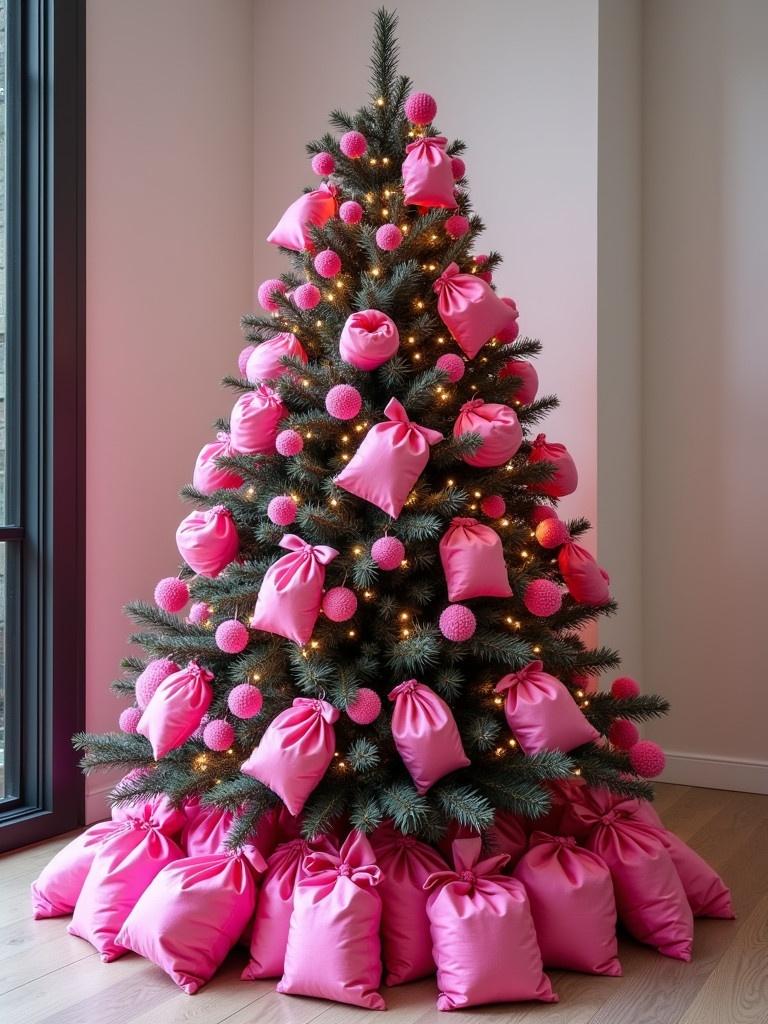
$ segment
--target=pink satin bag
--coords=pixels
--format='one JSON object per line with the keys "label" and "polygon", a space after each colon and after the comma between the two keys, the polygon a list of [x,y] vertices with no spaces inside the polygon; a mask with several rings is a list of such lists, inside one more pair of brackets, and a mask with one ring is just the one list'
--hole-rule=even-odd
{"label": "pink satin bag", "polygon": [[470,764],[462,745],[461,739],[453,714],[444,700],[430,688],[414,679],[398,684],[387,696],[395,703],[391,724],[394,743],[420,795],[424,795],[436,782],[446,775]]}
{"label": "pink satin bag", "polygon": [[222,431],[217,434],[217,441],[204,445],[196,459],[193,475],[193,485],[197,490],[206,495],[210,495],[217,490],[227,488],[238,488],[243,485],[243,480],[234,470],[218,467],[216,460],[222,456],[230,456],[235,454],[231,444],[229,435]]}
{"label": "pink satin bag", "polygon": [[93,825],[69,843],[51,859],[31,886],[33,917],[39,919],[68,915],[73,911],[96,853],[104,840],[125,828],[125,822],[110,820]]}
{"label": "pink satin bag", "polygon": [[182,558],[194,572],[206,577],[214,578],[233,561],[239,551],[239,536],[230,511],[224,505],[217,505],[210,509],[194,511],[183,519],[176,532],[177,547]]}
{"label": "pink satin bag", "polygon": [[543,461],[551,462],[555,467],[556,473],[549,481],[530,485],[530,490],[553,497],[561,497],[569,495],[576,490],[578,482],[578,473],[573,459],[563,444],[547,442],[545,434],[539,434],[534,441],[528,461],[533,464]]}
{"label": "pink satin bag", "polygon": [[573,599],[579,603],[594,606],[605,605],[610,599],[609,576],[596,562],[592,555],[583,547],[573,541],[567,541],[558,551],[558,565],[564,581]]}
{"label": "pink satin bag", "polygon": [[510,360],[502,369],[499,374],[500,379],[511,377],[519,378],[521,382],[517,387],[514,393],[514,399],[522,405],[528,405],[535,400],[538,390],[539,381],[537,372],[534,365],[526,360]]}
{"label": "pink satin bag", "polygon": [[183,809],[185,820],[179,840],[180,845],[187,858],[225,852],[228,833],[232,826],[234,819],[233,813],[227,810],[201,804],[195,799],[185,805]]}
{"label": "pink satin bag", "polygon": [[481,840],[475,839],[457,839],[453,845],[454,869],[436,872],[426,880],[425,887],[430,893],[427,905],[437,971],[438,1010],[446,1011],[491,1003],[531,1000],[557,1002],[549,981],[544,972],[528,900],[522,885],[513,878],[500,874],[508,858],[502,855],[481,860]]}
{"label": "pink satin bag", "polygon": [[494,854],[506,854],[509,859],[506,870],[509,871],[518,861],[527,848],[528,842],[528,836],[522,819],[508,811],[497,809],[494,814],[494,823],[488,831],[488,845]]}
{"label": "pink satin bag", "polygon": [[384,410],[387,421],[374,425],[368,432],[350,461],[335,479],[335,483],[344,490],[375,505],[394,518],[398,517],[412,489],[428,462],[430,446],[437,444],[444,437],[439,432],[412,422],[400,402],[392,397]]}
{"label": "pink satin bag", "polygon": [[505,716],[508,724],[524,753],[529,756],[546,750],[558,750],[566,753],[580,745],[597,740],[600,734],[586,719],[564,685],[554,677],[544,672],[542,661],[533,661],[518,672],[506,675],[495,686],[495,693],[506,693]]}
{"label": "pink satin bag", "polygon": [[303,194],[289,206],[267,238],[269,243],[296,251],[312,250],[313,245],[309,231],[310,226],[320,227],[336,214],[337,206],[337,189],[323,182],[318,189]]}
{"label": "pink satin bag", "polygon": [[528,896],[543,961],[546,967],[613,976],[621,976],[616,933],[616,907],[611,877],[608,868],[596,854],[578,845],[573,837],[555,836],[535,830],[530,839],[530,847],[516,866],[514,875],[524,886]]}
{"label": "pink satin bag", "polygon": [[394,356],[399,346],[399,333],[393,319],[378,310],[368,309],[350,315],[343,326],[339,341],[340,356],[346,362],[364,371],[372,371],[382,365]]}
{"label": "pink satin bag", "polygon": [[335,749],[335,737],[333,725],[339,718],[339,711],[326,701],[300,697],[295,699],[290,707],[279,713],[268,726],[258,745],[240,768],[243,773],[262,782],[280,797],[292,815],[298,815],[309,797],[328,769]]}
{"label": "pink satin bag", "polygon": [[454,425],[453,434],[457,438],[467,433],[479,433],[483,440],[479,448],[472,455],[463,455],[462,460],[468,464],[482,468],[496,467],[504,464],[518,451],[523,439],[522,429],[515,413],[509,406],[496,403],[487,403],[478,398],[463,404]]}
{"label": "pink satin bag", "polygon": [[422,138],[406,145],[406,156],[402,165],[403,190],[405,203],[428,208],[438,208],[455,209],[457,204],[454,192],[455,183],[450,158],[445,151],[447,141],[445,137],[436,136]]}
{"label": "pink satin bag", "polygon": [[371,838],[377,861],[382,871],[380,891],[382,902],[382,943],[387,986],[395,986],[429,976],[435,972],[429,921],[426,910],[428,895],[424,888],[427,878],[435,872],[446,870],[446,863],[433,848],[408,835],[403,835],[389,823],[379,827]]}
{"label": "pink satin bag", "polygon": [[280,422],[287,414],[286,408],[276,391],[264,384],[260,384],[252,391],[241,395],[233,407],[230,419],[230,432],[232,446],[239,452],[251,454],[273,454],[275,450],[275,442]]}
{"label": "pink satin bag", "polygon": [[512,595],[501,540],[498,534],[491,528],[470,517],[454,517],[439,543],[439,551],[448,591],[448,598],[452,602],[479,597],[508,597]]}
{"label": "pink satin bag", "polygon": [[294,908],[290,923],[283,976],[276,989],[281,993],[310,996],[373,1009],[386,1009],[385,1003],[378,991],[382,974],[379,931],[381,918],[381,898],[377,890],[381,877],[370,842],[361,834],[353,831],[347,838],[338,853],[316,852],[307,856],[304,863],[305,877],[298,882],[294,896]]}
{"label": "pink satin bag", "polygon": [[213,691],[210,684],[214,677],[212,673],[192,660],[186,667],[165,678],[160,684],[144,710],[137,726],[137,732],[147,738],[151,743],[155,760],[159,760],[169,752],[185,743],[197,730],[213,699]]}
{"label": "pink satin bag", "polygon": [[284,534],[278,545],[289,552],[271,565],[265,574],[260,588],[250,627],[279,635],[302,645],[310,641],[320,610],[325,579],[325,567],[339,555],[336,549],[322,545],[311,545],[295,534]]}
{"label": "pink satin bag", "polygon": [[517,320],[517,313],[504,303],[487,283],[474,274],[461,273],[456,263],[451,263],[435,282],[433,287],[438,296],[437,308],[439,316],[459,346],[470,359],[474,358],[483,346],[502,329]]}
{"label": "pink satin bag", "polygon": [[285,357],[291,357],[306,364],[308,360],[307,352],[293,333],[283,332],[272,338],[257,345],[249,357],[246,366],[246,377],[251,383],[259,384],[265,381],[274,380],[287,373],[295,372],[292,368],[283,364],[281,360]]}

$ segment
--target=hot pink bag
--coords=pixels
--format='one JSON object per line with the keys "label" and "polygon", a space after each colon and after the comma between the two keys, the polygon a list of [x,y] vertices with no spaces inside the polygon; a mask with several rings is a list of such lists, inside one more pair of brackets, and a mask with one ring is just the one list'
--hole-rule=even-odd
{"label": "hot pink bag", "polygon": [[457,438],[467,433],[479,433],[483,439],[479,448],[472,454],[462,456],[463,461],[473,466],[484,468],[500,466],[506,462],[518,451],[523,439],[522,429],[515,413],[509,406],[496,403],[486,403],[479,397],[463,404],[454,425],[453,434]]}
{"label": "hot pink bag", "polygon": [[226,851],[227,836],[234,820],[234,815],[231,811],[204,805],[194,799],[187,802],[183,808],[185,820],[179,841],[181,847],[187,857],[201,856]]}
{"label": "hot pink bag", "polygon": [[251,622],[252,628],[276,634],[303,645],[309,641],[319,615],[325,579],[325,566],[339,555],[336,549],[322,545],[311,545],[295,534],[284,534],[278,545],[289,551],[270,566],[265,574],[260,588]]}
{"label": "hot pink bag", "polygon": [[514,392],[514,399],[522,405],[527,405],[533,402],[536,397],[539,382],[537,372],[534,365],[526,360],[509,360],[499,373],[499,378],[515,377],[520,378],[521,382]]}
{"label": "hot pink bag", "polygon": [[295,699],[290,707],[279,713],[268,726],[259,744],[240,768],[243,773],[262,782],[280,797],[292,815],[298,815],[309,797],[328,769],[335,749],[335,736],[333,726],[339,716],[338,710],[325,701],[299,697]]}
{"label": "hot pink bag", "polygon": [[510,728],[526,756],[548,750],[569,751],[588,742],[594,742],[600,735],[586,719],[564,685],[554,677],[544,672],[542,661],[533,661],[518,672],[506,675],[495,686],[495,693],[506,693],[505,716]]}
{"label": "hot pink bag", "polygon": [[430,688],[414,679],[398,684],[388,695],[389,700],[395,702],[391,723],[392,734],[395,745],[420,795],[424,795],[436,782],[446,775],[470,764],[463,748],[459,732],[451,710],[442,698]]}
{"label": "hot pink bag", "polygon": [[212,673],[192,660],[186,667],[167,677],[161,682],[142,714],[136,731],[147,738],[151,743],[155,760],[159,760],[172,750],[186,742],[198,728],[213,699],[213,691],[210,684],[214,677]]}
{"label": "hot pink bag", "polygon": [[489,1003],[531,1000],[557,1002],[543,967],[527,896],[522,885],[514,879],[499,873],[508,859],[504,854],[481,860],[481,840],[474,838],[456,840],[453,845],[455,870],[443,870],[432,875],[425,881],[425,888],[431,890],[427,905],[436,964],[439,995],[436,1008],[445,1011]]}
{"label": "hot pink bag", "polygon": [[303,194],[289,206],[267,238],[267,242],[296,251],[311,250],[313,246],[309,231],[310,226],[320,227],[336,214],[337,202],[336,197],[338,189],[323,182],[318,189]]}
{"label": "hot pink bag", "polygon": [[450,158],[445,151],[447,141],[446,137],[423,137],[407,145],[405,158],[402,165],[404,200],[406,204],[412,204],[428,208],[440,208],[455,209],[457,205],[454,193],[455,184]]}
{"label": "hot pink bag", "polygon": [[610,579],[607,573],[598,565],[593,557],[585,548],[569,539],[560,549],[558,555],[558,563],[561,574],[569,592],[575,601],[592,606],[600,606],[606,604],[610,599],[609,583]]}
{"label": "hot pink bag", "polygon": [[444,324],[468,358],[473,359],[483,346],[502,329],[517,319],[517,314],[498,297],[489,284],[473,274],[462,273],[456,263],[451,263],[436,280],[433,287],[438,296],[438,313]]}
{"label": "hot pink bag", "polygon": [[215,578],[236,557],[239,547],[239,536],[230,511],[224,505],[217,505],[210,509],[194,511],[184,518],[177,529],[176,536],[177,547],[182,558],[194,572],[206,577]]}
{"label": "hot pink bag", "polygon": [[203,494],[208,495],[219,489],[228,488],[239,488],[243,483],[243,479],[233,470],[219,467],[215,461],[221,456],[231,456],[234,452],[230,440],[230,435],[222,431],[217,434],[217,441],[204,445],[196,459],[193,475],[193,486]]}
{"label": "hot pink bag", "polygon": [[394,518],[398,517],[411,490],[428,462],[430,446],[437,444],[444,437],[439,432],[412,422],[400,402],[392,397],[384,410],[387,421],[376,424],[369,430],[352,459],[335,479],[335,483],[346,491],[375,505]]}
{"label": "hot pink bag", "polygon": [[530,490],[553,497],[561,497],[569,495],[576,490],[578,482],[578,474],[574,461],[564,445],[557,443],[547,443],[545,434],[539,434],[534,441],[529,458],[529,462],[534,464],[542,461],[552,462],[555,467],[556,473],[549,481],[530,485]]}
{"label": "hot pink bag", "polygon": [[35,919],[51,918],[70,914],[74,908],[96,853],[103,841],[125,828],[124,822],[110,820],[93,825],[69,843],[49,861],[31,887],[33,914]]}
{"label": "hot pink bag", "polygon": [[594,853],[577,845],[574,837],[554,836],[537,830],[531,835],[529,848],[515,868],[514,875],[524,886],[528,896],[543,961],[546,967],[617,976],[621,975],[616,934],[616,908],[610,872],[602,860]]}
{"label": "hot pink bag", "polygon": [[480,524],[477,519],[469,517],[454,517],[439,543],[439,551],[448,591],[448,598],[452,602],[479,597],[508,597],[512,595],[501,540],[498,534],[490,527]]}
{"label": "hot pink bag", "polygon": [[350,315],[344,324],[339,341],[340,356],[346,362],[364,371],[372,371],[385,363],[397,352],[399,345],[399,333],[393,319],[378,310],[368,309]]}
{"label": "hot pink bag", "polygon": [[249,357],[246,366],[246,377],[251,383],[258,384],[270,380],[274,380],[292,370],[281,362],[283,357],[291,357],[299,360],[305,364],[309,361],[306,351],[293,333],[281,332],[272,338],[257,345]]}
{"label": "hot pink bag", "polygon": [[253,454],[273,454],[275,450],[275,442],[280,422],[288,413],[277,391],[264,384],[260,384],[252,391],[241,395],[237,400],[231,412],[230,425],[231,443],[238,452]]}

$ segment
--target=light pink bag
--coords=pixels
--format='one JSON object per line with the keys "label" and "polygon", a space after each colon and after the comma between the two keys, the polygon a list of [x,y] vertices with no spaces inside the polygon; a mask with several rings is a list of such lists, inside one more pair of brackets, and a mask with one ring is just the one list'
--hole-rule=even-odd
{"label": "light pink bag", "polygon": [[508,597],[512,595],[501,540],[498,534],[490,527],[480,524],[477,519],[469,517],[454,517],[439,543],[439,552],[446,580],[449,600],[453,602],[478,597]]}
{"label": "light pink bag", "polygon": [[94,824],[64,847],[49,861],[31,887],[33,914],[35,919],[51,918],[70,914],[74,908],[96,853],[103,841],[126,827],[124,822],[111,820]]}
{"label": "light pink bag", "polygon": [[338,853],[316,852],[307,856],[304,863],[305,877],[297,883],[294,898],[294,908],[290,923],[283,976],[276,989],[282,993],[310,996],[373,1009],[386,1009],[385,1003],[378,991],[382,970],[379,931],[381,916],[381,898],[376,890],[381,878],[370,843],[362,834],[353,831],[347,838]]}
{"label": "light pink bag", "polygon": [[394,356],[399,346],[399,333],[393,319],[378,310],[368,309],[350,314],[343,326],[339,341],[340,356],[346,362],[362,370],[371,371],[382,365]]}
{"label": "light pink bag", "polygon": [[336,214],[337,204],[337,188],[322,182],[318,189],[303,194],[289,206],[267,238],[268,242],[295,251],[312,250],[313,246],[309,230],[310,226],[320,227]]}
{"label": "light pink bag", "polygon": [[289,551],[270,566],[265,574],[260,588],[250,627],[279,635],[302,645],[310,641],[320,610],[325,579],[325,567],[339,555],[336,549],[322,545],[311,545],[295,534],[284,534],[279,543],[280,547]]}
{"label": "light pink bag", "polygon": [[578,474],[574,461],[564,445],[557,443],[547,443],[545,434],[539,434],[534,441],[529,458],[529,462],[534,464],[542,461],[552,462],[555,467],[556,473],[549,481],[530,485],[530,490],[553,497],[561,497],[569,495],[576,490],[578,482]]}
{"label": "light pink bag", "polygon": [[526,756],[548,750],[569,751],[588,742],[594,742],[600,735],[586,719],[564,685],[554,677],[544,672],[542,661],[533,661],[518,672],[505,675],[495,686],[495,693],[506,693],[505,716],[510,728]]}
{"label": "light pink bag", "polygon": [[598,855],[576,844],[574,837],[554,836],[537,830],[531,835],[529,848],[515,868],[514,875],[524,886],[528,896],[543,961],[546,967],[617,976],[621,975],[616,934],[616,908],[610,871]]}
{"label": "light pink bag", "polygon": [[233,470],[219,467],[215,461],[221,456],[230,456],[235,453],[230,441],[230,435],[222,431],[217,434],[217,441],[204,445],[196,459],[193,475],[193,486],[203,494],[208,495],[219,489],[228,488],[239,488],[243,483],[243,479]]}
{"label": "light pink bag", "polygon": [[453,434],[457,438],[467,433],[477,433],[483,438],[482,445],[472,454],[462,456],[463,461],[473,466],[484,468],[496,467],[504,464],[518,451],[523,439],[522,429],[515,413],[509,406],[496,403],[486,403],[479,397],[463,404],[454,425]]}
{"label": "light pink bag", "polygon": [[394,518],[398,517],[409,494],[428,462],[430,446],[437,444],[444,437],[439,432],[412,422],[402,404],[392,397],[384,410],[387,421],[376,424],[369,430],[352,459],[335,479],[336,484],[348,492],[377,506]]}
{"label": "light pink bag", "polygon": [[298,815],[309,797],[328,769],[335,749],[335,737],[333,725],[339,718],[338,710],[325,701],[299,697],[295,699],[290,707],[279,713],[268,726],[258,745],[240,768],[243,773],[262,782],[280,797],[292,815]]}
{"label": "light pink bag", "polygon": [[136,731],[147,738],[151,743],[155,760],[159,760],[171,750],[180,746],[188,740],[198,728],[213,699],[213,691],[210,684],[214,677],[212,673],[192,660],[186,667],[167,677],[161,682],[142,714]]}
{"label": "light pink bag", "polygon": [[523,886],[513,878],[500,874],[508,859],[504,854],[481,860],[481,840],[475,838],[455,840],[453,847],[455,870],[438,871],[427,879],[424,888],[431,890],[427,905],[437,971],[438,996],[437,1009],[444,1011],[491,1003],[534,1000],[557,1002],[543,967],[528,900]]}
{"label": "light pink bag", "polygon": [[469,765],[455,720],[449,707],[441,697],[430,688],[412,678],[398,685],[388,694],[389,700],[395,702],[391,723],[392,734],[395,745],[420,795],[424,795],[434,784],[447,774]]}
{"label": "light pink bag", "polygon": [[462,273],[456,263],[451,263],[436,280],[433,287],[438,296],[437,310],[440,317],[456,342],[470,359],[474,358],[483,346],[503,328],[516,320],[517,314],[498,297],[489,284],[473,274]]}
{"label": "light pink bag", "polygon": [[280,422],[288,413],[277,391],[264,384],[260,384],[252,391],[241,395],[237,400],[232,410],[230,420],[231,443],[237,451],[250,454],[273,454],[275,450],[275,442]]}
{"label": "light pink bag", "polygon": [[305,364],[309,361],[306,351],[293,333],[281,332],[272,338],[257,345],[249,357],[246,366],[246,377],[251,383],[259,384],[265,381],[274,380],[287,373],[294,372],[289,366],[284,365],[281,361],[283,357],[291,357],[299,360]]}
{"label": "light pink bag", "polygon": [[521,382],[514,392],[514,399],[522,405],[527,405],[533,402],[536,397],[539,382],[537,372],[533,363],[526,360],[509,360],[498,374],[500,379],[511,377],[520,378]]}
{"label": "light pink bag", "polygon": [[447,141],[445,137],[435,136],[422,138],[407,145],[405,158],[402,165],[404,200],[406,204],[412,204],[427,208],[441,208],[454,209],[458,206],[454,193],[454,180],[450,158],[445,151]]}
{"label": "light pink bag", "polygon": [[234,560],[239,550],[239,536],[230,511],[224,505],[217,505],[210,509],[194,511],[184,518],[177,529],[176,536],[177,547],[182,558],[194,572],[213,579]]}
{"label": "light pink bag", "polygon": [[600,606],[606,604],[610,599],[609,583],[610,579],[607,573],[598,565],[593,557],[585,548],[569,539],[558,551],[558,565],[569,592],[575,601],[592,606]]}

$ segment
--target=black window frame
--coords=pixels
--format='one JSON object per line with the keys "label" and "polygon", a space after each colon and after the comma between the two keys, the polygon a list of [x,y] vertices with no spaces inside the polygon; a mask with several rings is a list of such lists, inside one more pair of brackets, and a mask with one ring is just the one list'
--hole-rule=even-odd
{"label": "black window frame", "polygon": [[7,229],[7,378],[8,493],[17,499],[0,534],[6,550],[8,659],[6,663],[6,774],[16,792],[0,802],[0,851],[22,846],[78,826],[84,821],[84,784],[70,740],[84,726],[85,502],[85,0],[7,0],[6,187]]}

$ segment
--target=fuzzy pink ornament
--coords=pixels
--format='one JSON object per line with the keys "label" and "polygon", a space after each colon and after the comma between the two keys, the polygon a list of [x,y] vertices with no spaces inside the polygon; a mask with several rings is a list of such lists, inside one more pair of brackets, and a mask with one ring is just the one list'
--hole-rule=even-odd
{"label": "fuzzy pink ornament", "polygon": [[121,712],[119,718],[119,727],[124,733],[133,734],[137,732],[138,723],[142,715],[142,710],[137,707],[128,707]]}
{"label": "fuzzy pink ornament", "polygon": [[248,359],[255,349],[255,345],[247,345],[239,352],[237,363],[240,374],[244,377],[246,372],[246,367]]}
{"label": "fuzzy pink ornament", "polygon": [[439,369],[445,372],[452,383],[455,383],[462,379],[465,373],[465,364],[463,359],[459,356],[453,353],[446,353],[438,358],[435,365]]}
{"label": "fuzzy pink ornament", "polygon": [[347,132],[341,137],[339,145],[342,153],[350,159],[356,159],[361,157],[367,152],[367,141],[365,137],[362,133],[353,130]]}
{"label": "fuzzy pink ornament", "polygon": [[342,221],[349,225],[357,225],[362,219],[364,211],[360,203],[351,200],[342,203],[339,211],[339,215]]}
{"label": "fuzzy pink ornament", "polygon": [[254,717],[260,713],[263,705],[263,696],[260,689],[248,683],[236,685],[230,692],[227,701],[230,712],[238,718],[246,720]]}
{"label": "fuzzy pink ornament", "polygon": [[544,505],[535,505],[531,513],[531,520],[534,525],[537,525],[547,519],[557,518],[557,511],[550,506]]}
{"label": "fuzzy pink ornament", "polygon": [[491,518],[500,518],[506,513],[506,503],[504,499],[501,495],[494,494],[486,497],[481,501],[480,507],[483,514]]}
{"label": "fuzzy pink ornament", "polygon": [[210,606],[205,602],[195,602],[191,606],[186,620],[188,624],[193,624],[199,626],[203,626],[210,619],[211,611]]}
{"label": "fuzzy pink ornament", "polygon": [[559,547],[569,539],[569,533],[566,524],[557,518],[550,517],[537,525],[535,532],[537,541],[544,549],[553,549]]}
{"label": "fuzzy pink ornament", "polygon": [[634,745],[629,752],[629,759],[632,767],[636,774],[644,778],[653,778],[661,774],[665,766],[665,756],[663,751],[656,743],[646,740],[641,740]]}
{"label": "fuzzy pink ornament", "polygon": [[151,660],[136,679],[135,688],[135,697],[139,708],[143,710],[147,705],[162,681],[170,675],[179,671],[179,666],[167,658]]}
{"label": "fuzzy pink ornament", "polygon": [[339,255],[334,250],[326,249],[321,251],[315,256],[314,263],[315,270],[321,277],[328,278],[332,278],[340,272],[342,264]]}
{"label": "fuzzy pink ornament", "polygon": [[225,751],[231,747],[235,739],[235,731],[232,725],[224,719],[212,719],[205,726],[203,732],[203,742],[210,750],[217,751]]}
{"label": "fuzzy pink ornament", "polygon": [[562,603],[562,594],[554,582],[544,579],[533,580],[526,588],[523,597],[523,601],[527,609],[531,614],[541,617],[550,616],[560,610]]}
{"label": "fuzzy pink ornament", "polygon": [[464,160],[459,157],[451,157],[451,167],[454,179],[458,180],[464,177],[466,172],[466,166]]}
{"label": "fuzzy pink ornament", "polygon": [[638,696],[640,692],[640,687],[636,680],[630,677],[619,677],[613,681],[611,688],[611,692],[614,697],[619,698],[630,698]]}
{"label": "fuzzy pink ornament", "polygon": [[358,415],[362,406],[362,397],[357,389],[350,385],[344,384],[334,385],[328,392],[325,401],[326,410],[332,417],[342,420],[349,420]]}
{"label": "fuzzy pink ornament", "polygon": [[610,727],[607,735],[610,742],[616,747],[621,750],[629,750],[639,741],[639,731],[636,725],[631,721],[624,719],[616,719]]}
{"label": "fuzzy pink ornament", "polygon": [[444,226],[446,233],[453,239],[457,239],[468,233],[470,225],[468,218],[462,215],[457,214],[450,217],[445,221]]}
{"label": "fuzzy pink ornament", "polygon": [[496,333],[498,340],[508,344],[515,341],[519,333],[519,328],[518,319],[519,315],[517,306],[514,300],[508,297],[502,297],[501,301],[513,311],[514,315],[504,327]]}
{"label": "fuzzy pink ornament", "polygon": [[347,716],[355,723],[359,725],[369,725],[379,716],[381,709],[381,700],[377,693],[369,688],[360,688],[356,696],[346,709]]}
{"label": "fuzzy pink ornament", "polygon": [[322,609],[328,619],[334,622],[343,622],[349,620],[356,613],[358,602],[354,591],[349,588],[341,586],[332,588],[325,593],[322,603]]}
{"label": "fuzzy pink ornament", "polygon": [[189,590],[187,584],[179,578],[169,577],[159,581],[154,590],[154,601],[160,609],[171,614],[177,613],[183,609],[189,598]]}
{"label": "fuzzy pink ornament", "polygon": [[270,312],[277,312],[280,308],[273,298],[275,293],[283,295],[287,292],[287,285],[278,279],[267,279],[258,286],[257,297],[262,308]]}
{"label": "fuzzy pink ornament", "polygon": [[394,251],[399,247],[403,240],[403,235],[401,230],[394,224],[389,223],[383,225],[376,230],[376,243],[378,247],[384,251]]}
{"label": "fuzzy pink ornament", "polygon": [[404,105],[405,115],[412,124],[423,126],[430,124],[434,119],[437,113],[437,104],[434,98],[429,94],[422,92],[410,94]]}
{"label": "fuzzy pink ornament", "polygon": [[277,452],[281,455],[289,457],[299,454],[303,450],[304,444],[303,438],[298,431],[291,429],[285,429],[277,434],[275,443]]}
{"label": "fuzzy pink ornament", "polygon": [[313,172],[321,176],[327,176],[333,173],[335,166],[335,161],[332,155],[327,152],[321,152],[314,155],[311,161],[311,165]]}
{"label": "fuzzy pink ornament", "polygon": [[371,547],[371,557],[381,570],[390,571],[398,568],[405,557],[406,551],[404,545],[397,537],[385,536],[375,541]]}
{"label": "fuzzy pink ornament", "polygon": [[319,288],[315,285],[311,283],[306,283],[297,287],[293,292],[292,299],[297,308],[304,311],[308,311],[315,308],[321,302],[321,293]]}
{"label": "fuzzy pink ornament", "polygon": [[237,619],[231,619],[221,622],[215,631],[215,641],[218,648],[222,651],[229,654],[239,654],[248,646],[249,636],[247,627]]}
{"label": "fuzzy pink ornament", "polygon": [[469,640],[475,633],[477,624],[475,615],[467,606],[459,604],[453,604],[446,607],[439,617],[439,628],[446,639],[455,642],[463,642]]}
{"label": "fuzzy pink ornament", "polygon": [[285,526],[295,522],[297,511],[296,503],[292,497],[287,495],[279,495],[271,499],[267,508],[267,515],[271,522],[277,525]]}

